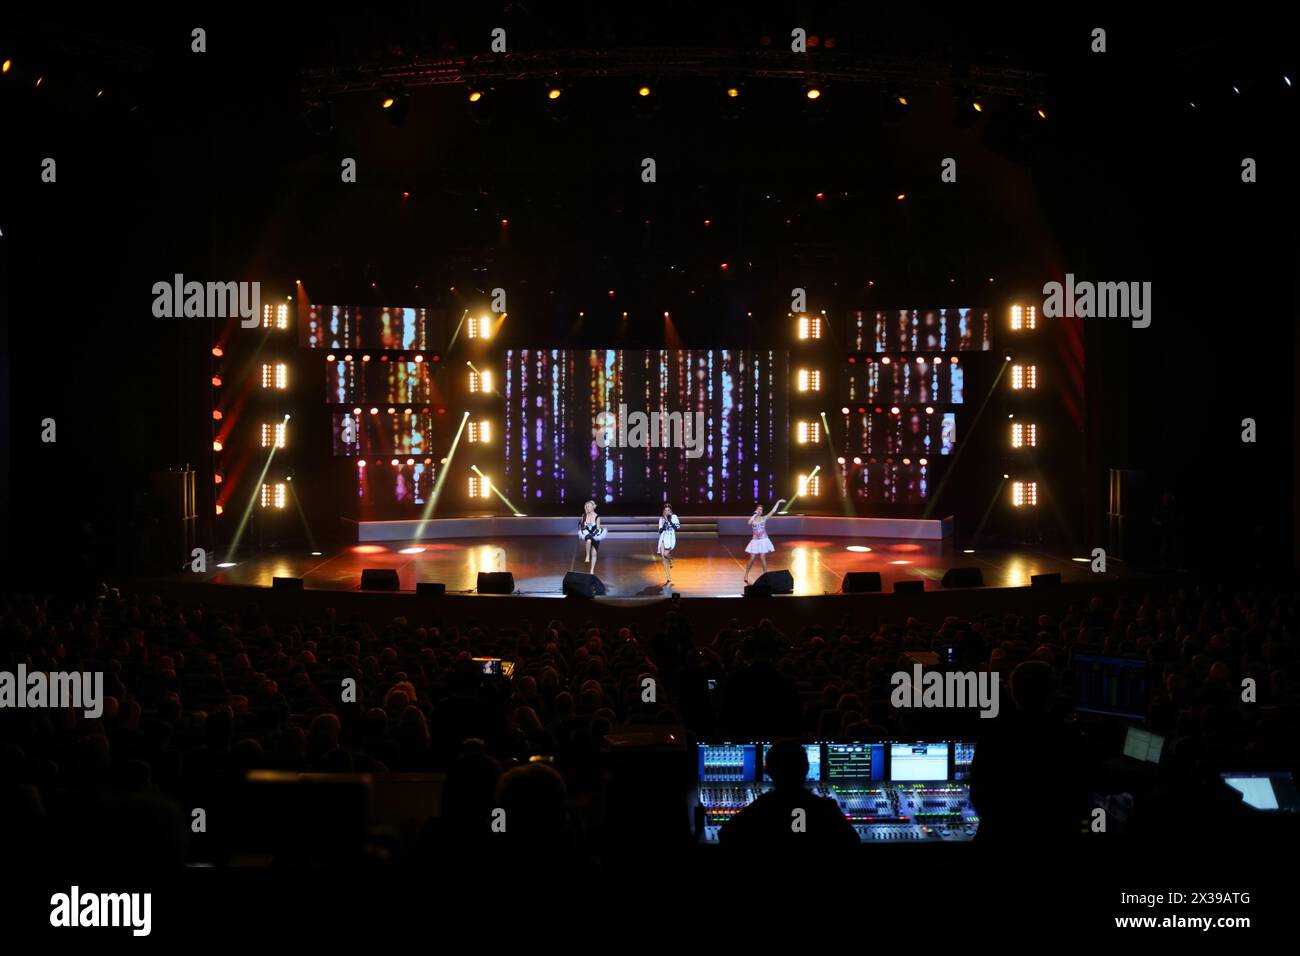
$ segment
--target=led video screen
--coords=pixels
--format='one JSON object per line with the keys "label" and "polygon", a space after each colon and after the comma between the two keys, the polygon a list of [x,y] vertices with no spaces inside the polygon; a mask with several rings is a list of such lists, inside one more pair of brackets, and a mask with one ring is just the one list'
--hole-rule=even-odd
{"label": "led video screen", "polygon": [[364,503],[370,515],[390,514],[410,515],[409,506],[425,505],[437,479],[440,466],[438,459],[402,458],[394,465],[387,461],[358,465],[355,469],[355,495]]}
{"label": "led video screen", "polygon": [[393,404],[419,404],[439,400],[431,379],[431,363],[426,361],[402,360],[385,360],[386,356],[361,361],[354,358],[348,360],[340,356],[335,361],[326,363],[326,399],[327,403],[346,404],[374,402]]}
{"label": "led video screen", "polygon": [[896,412],[889,408],[869,409],[864,413],[853,411],[843,416],[845,427],[842,455],[900,455],[925,457],[952,454],[956,443],[956,417],[954,412],[919,407],[901,408]]}
{"label": "led video screen", "polygon": [[603,505],[655,506],[667,500],[681,507],[726,505],[750,510],[756,502],[770,503],[787,491],[788,361],[784,351],[679,350],[507,350],[503,390],[505,402],[504,454],[507,495],[521,503],[576,504],[592,499]]}
{"label": "led video screen", "polygon": [[895,310],[855,313],[850,316],[848,340],[853,351],[873,353],[987,351],[992,349],[992,333],[989,310],[974,308],[942,308],[927,310]]}
{"label": "led video screen", "polygon": [[408,409],[389,412],[385,409],[377,409],[373,415],[368,408],[359,412],[339,411],[332,414],[332,447],[334,456],[349,457],[428,456],[437,451],[440,456],[445,454],[446,442],[434,442],[435,423],[446,418],[431,411]]}
{"label": "led video screen", "polygon": [[350,306],[311,304],[307,311],[306,319],[300,323],[301,346],[312,348],[405,351],[422,351],[429,347],[427,343],[441,339],[440,331],[433,328],[433,312],[423,308]]}
{"label": "led video screen", "polygon": [[935,466],[934,461],[927,458],[924,465],[919,458],[909,458],[906,463],[900,458],[864,458],[858,464],[848,460],[842,468],[843,486],[847,498],[866,504],[909,506],[925,503],[932,492],[931,481]]}
{"label": "led video screen", "polygon": [[876,360],[852,364],[846,378],[846,397],[852,402],[964,404],[965,372],[957,358],[944,359],[940,357],[927,359],[924,363],[904,360],[890,361]]}

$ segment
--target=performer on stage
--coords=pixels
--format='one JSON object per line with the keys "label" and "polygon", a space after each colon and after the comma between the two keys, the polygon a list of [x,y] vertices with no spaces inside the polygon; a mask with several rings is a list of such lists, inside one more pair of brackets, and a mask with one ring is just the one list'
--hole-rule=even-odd
{"label": "performer on stage", "polygon": [[579,524],[578,538],[585,542],[586,548],[585,560],[589,563],[589,573],[594,573],[597,560],[599,543],[606,533],[606,529],[601,526],[600,519],[596,512],[596,506],[594,501],[587,501],[584,507],[584,512]]}
{"label": "performer on stage", "polygon": [[765,528],[766,521],[785,503],[785,499],[779,499],[771,511],[764,515],[761,504],[757,505],[748,522],[752,529],[752,539],[746,546],[745,550],[750,556],[745,572],[744,583],[749,584],[749,574],[756,559],[761,561],[763,573],[767,572],[766,554],[776,550],[767,534]]}
{"label": "performer on stage", "polygon": [[676,531],[680,529],[680,520],[673,512],[670,504],[665,503],[658,525],[659,536],[655,553],[663,558],[666,576],[663,587],[671,586],[672,553],[676,545]]}

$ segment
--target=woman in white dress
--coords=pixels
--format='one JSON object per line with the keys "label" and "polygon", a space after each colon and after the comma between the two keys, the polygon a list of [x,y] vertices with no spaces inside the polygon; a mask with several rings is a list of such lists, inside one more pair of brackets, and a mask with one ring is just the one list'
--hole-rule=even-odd
{"label": "woman in white dress", "polygon": [[766,555],[774,551],[774,546],[766,532],[766,521],[772,517],[785,501],[785,499],[779,499],[769,513],[764,515],[761,504],[756,505],[754,512],[748,520],[752,530],[752,537],[745,549],[750,556],[745,572],[744,583],[748,586],[750,572],[756,559],[761,561],[763,574],[767,572]]}
{"label": "woman in white dress", "polygon": [[680,529],[680,520],[673,512],[670,505],[666,503],[658,523],[659,536],[655,554],[662,557],[664,563],[666,578],[663,587],[671,586],[672,553],[676,545],[676,531]]}
{"label": "woman in white dress", "polygon": [[596,506],[594,501],[587,501],[584,506],[584,513],[580,520],[578,538],[585,543],[586,551],[584,560],[589,563],[589,573],[594,573],[597,560],[599,544],[607,531],[600,525],[600,519],[596,512]]}

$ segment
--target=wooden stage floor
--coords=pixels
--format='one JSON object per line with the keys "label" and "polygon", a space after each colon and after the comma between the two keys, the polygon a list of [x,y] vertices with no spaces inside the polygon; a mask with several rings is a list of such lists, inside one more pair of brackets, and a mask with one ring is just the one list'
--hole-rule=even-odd
{"label": "wooden stage floor", "polygon": [[[275,576],[302,577],[306,588],[316,590],[357,590],[362,568],[396,568],[402,591],[414,591],[417,582],[442,582],[449,593],[473,593],[479,571],[511,571],[520,594],[561,597],[561,580],[569,570],[587,570],[576,538],[523,537],[500,542],[477,539],[449,539],[353,545],[331,554],[316,555],[303,551],[270,551],[237,559],[233,567],[211,569],[206,575],[184,574],[189,581],[268,587]],[[967,554],[951,541],[855,541],[850,538],[773,538],[778,550],[768,556],[769,570],[790,569],[798,596],[840,592],[842,575],[850,571],[879,571],[885,592],[898,580],[923,580],[927,590],[938,589],[945,570],[955,566],[980,567],[986,587],[1026,587],[1034,574],[1060,572],[1064,584],[1092,578],[1088,563],[1029,550],[977,550]],[[742,597],[747,538],[681,539],[674,555],[673,590],[687,597]],[[662,597],[667,595],[662,565],[653,554],[654,540],[608,539],[602,543],[595,573],[606,586],[608,595],[620,597]],[[1137,576],[1112,563],[1107,578]]]}

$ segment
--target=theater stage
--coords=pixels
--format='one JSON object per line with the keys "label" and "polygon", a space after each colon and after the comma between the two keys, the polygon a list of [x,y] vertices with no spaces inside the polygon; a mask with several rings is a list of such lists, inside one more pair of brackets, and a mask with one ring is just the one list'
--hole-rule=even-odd
{"label": "theater stage", "polygon": [[[561,585],[565,572],[587,570],[576,535],[547,537],[427,539],[415,542],[384,541],[352,545],[332,553],[317,555],[302,550],[268,551],[235,559],[234,566],[212,569],[206,574],[185,574],[185,580],[268,588],[276,576],[302,578],[306,589],[332,591],[357,590],[363,568],[396,568],[402,591],[414,591],[418,582],[444,583],[448,593],[473,594],[479,572],[511,571],[519,594],[537,597],[562,596]],[[1030,550],[975,550],[970,554],[955,546],[953,539],[907,540],[773,536],[777,551],[769,556],[769,570],[787,569],[792,573],[796,595],[839,593],[844,574],[851,571],[879,571],[884,591],[892,591],[895,581],[922,581],[927,590],[940,589],[944,572],[953,567],[979,567],[986,587],[1016,588],[1029,586],[1032,575],[1059,572],[1064,583],[1096,581],[1088,563]],[[679,539],[672,570],[673,590],[685,597],[742,597],[747,537],[724,536]],[[601,545],[596,571],[612,598],[661,598],[667,595],[662,567],[653,554],[655,540],[609,537]],[[1112,562],[1105,578],[1132,577],[1138,574]]]}

